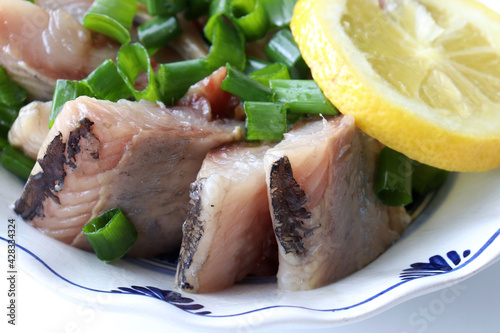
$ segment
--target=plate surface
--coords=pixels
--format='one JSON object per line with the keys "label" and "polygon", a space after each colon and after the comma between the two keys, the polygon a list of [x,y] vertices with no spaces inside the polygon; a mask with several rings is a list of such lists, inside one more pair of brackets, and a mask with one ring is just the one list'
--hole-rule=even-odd
{"label": "plate surface", "polygon": [[[340,324],[365,318],[413,297],[459,282],[494,262],[500,254],[500,169],[485,173],[454,174],[398,242],[366,268],[336,283],[311,291],[287,293],[277,290],[274,279],[249,279],[223,292],[201,295],[181,294],[173,285],[175,267],[170,260],[124,260],[111,264],[103,264],[92,254],[76,249],[45,236],[17,217],[9,207],[22,192],[22,183],[2,170],[0,174],[2,208],[0,212],[2,221],[16,220],[17,268],[75,302],[83,302],[93,293],[105,299],[109,310],[159,315],[167,321],[173,320],[203,327],[217,327],[236,328],[242,325],[278,325],[282,323],[293,323],[306,327],[317,327]],[[1,259],[7,262],[7,227],[0,230]]]}
{"label": "plate surface", "polygon": [[[16,256],[15,269],[37,280],[43,288],[51,289],[75,303],[95,302],[105,306],[107,311],[141,314],[183,323],[190,327],[242,329],[246,327],[277,326],[285,324],[304,328],[333,326],[361,320],[409,299],[442,288],[448,287],[469,277],[491,264],[500,257],[500,169],[484,173],[472,173],[454,174],[396,244],[366,268],[334,284],[313,291],[286,293],[277,290],[275,279],[248,279],[223,292],[203,295],[192,295],[180,292],[173,287],[175,268],[171,260],[124,260],[111,264],[104,264],[93,255],[58,242],[42,234],[24,222],[11,211],[10,206],[20,196],[23,184],[0,168],[0,220],[4,221],[0,230],[0,260],[4,263],[8,262],[8,221],[15,225]],[[485,0],[480,1],[498,9],[499,4]]]}

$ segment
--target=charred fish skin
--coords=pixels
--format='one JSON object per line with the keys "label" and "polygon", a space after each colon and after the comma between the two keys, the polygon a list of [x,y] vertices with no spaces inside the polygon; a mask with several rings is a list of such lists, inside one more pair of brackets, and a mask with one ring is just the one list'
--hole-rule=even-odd
{"label": "charred fish skin", "polygon": [[178,288],[191,293],[206,293],[220,291],[228,288],[248,276],[271,276],[277,273],[277,246],[272,227],[262,158],[269,146],[248,146],[242,143],[221,146],[208,153],[199,172],[196,180],[191,186],[189,211],[183,227],[184,234],[178,264],[175,283]]}
{"label": "charred fish skin", "polygon": [[66,174],[64,167],[66,160],[64,153],[66,146],[62,140],[62,135],[58,134],[49,145],[45,154],[37,163],[41,171],[31,174],[25,186],[29,191],[23,191],[21,198],[17,200],[14,206],[14,211],[18,214],[25,220],[29,221],[37,217],[45,217],[44,212],[43,203],[46,199],[50,199],[60,204],[57,194],[56,187],[63,185]]}
{"label": "charred fish skin", "polygon": [[186,220],[183,225],[183,236],[182,245],[180,250],[178,266],[176,274],[175,283],[180,288],[185,291],[192,291],[196,288],[188,280],[186,273],[190,268],[199,243],[204,233],[204,228],[203,226],[205,222],[201,220],[202,205],[200,195],[203,185],[203,179],[200,179],[191,184],[190,191],[190,200],[188,208],[188,214]]}
{"label": "charred fish skin", "polygon": [[26,184],[23,192],[21,198],[17,200],[14,206],[14,211],[20,215],[25,220],[30,221],[37,217],[45,217],[43,203],[46,199],[50,199],[57,204],[61,204],[57,193],[63,189],[65,178],[67,174],[65,165],[73,169],[77,169],[76,160],[76,155],[80,153],[83,146],[83,141],[88,141],[84,149],[90,152],[90,156],[95,159],[99,159],[99,150],[100,146],[99,141],[92,132],[92,125],[95,124],[86,118],[80,120],[80,126],[70,132],[68,141],[65,144],[62,139],[62,134],[60,133],[55,137],[49,145],[42,159],[36,160],[41,170],[35,174],[31,174]]}
{"label": "charred fish skin", "polygon": [[208,122],[196,110],[185,108],[168,109],[161,104],[149,102],[132,102],[124,100],[118,102],[102,101],[87,97],[82,97],[67,103],[56,119],[38,154],[38,160],[20,198],[15,205],[15,211],[36,228],[51,237],[85,250],[92,250],[81,229],[90,220],[108,210],[119,207],[135,226],[139,236],[137,241],[127,255],[138,257],[146,257],[178,250],[182,239],[182,224],[186,216],[189,199],[189,185],[193,182],[207,152],[211,149],[225,143],[242,140],[241,122],[231,121]]}
{"label": "charred fish skin", "polygon": [[288,157],[284,156],[277,161],[273,163],[270,176],[270,195],[274,218],[278,225],[274,228],[277,239],[286,253],[292,253],[299,256],[305,256],[307,252],[303,239],[307,237],[313,232],[315,228],[308,228],[304,227],[304,220],[311,219],[311,213],[307,211],[304,207],[307,201],[306,195],[293,176],[293,172]]}
{"label": "charred fish skin", "polygon": [[[279,247],[278,287],[283,290],[292,291],[314,289],[334,282],[364,267],[385,251],[391,244],[397,240],[409,222],[409,217],[402,207],[389,207],[382,204],[376,197],[374,190],[374,178],[380,146],[374,139],[370,138],[355,127],[354,118],[345,115],[326,120],[300,122],[290,133],[285,135],[285,140],[266,153],[265,160],[270,204],[275,232]],[[296,190],[276,191],[277,184],[276,180],[281,178],[287,180],[284,185]],[[300,218],[294,220],[282,212],[298,211]],[[287,195],[292,200],[276,200],[277,195]],[[281,163],[283,172],[277,172]]]}
{"label": "charred fish skin", "polygon": [[92,158],[97,160],[99,157],[99,153],[100,145],[99,140],[92,132],[91,128],[94,123],[87,118],[83,118],[80,122],[80,126],[74,130],[70,132],[67,143],[66,153],[67,159],[66,164],[75,170],[77,167],[76,162],[76,158],[77,154],[81,153],[83,144],[82,143],[85,139],[88,143],[84,145]]}
{"label": "charred fish skin", "polygon": [[14,211],[22,217],[25,221],[30,221],[37,217],[45,217],[43,204],[45,200],[50,199],[56,204],[61,204],[58,194],[64,187],[64,183],[67,173],[67,168],[74,170],[77,168],[76,161],[76,156],[84,149],[88,152],[93,159],[98,159],[100,146],[99,140],[95,136],[92,131],[93,122],[84,117],[79,123],[78,127],[70,132],[68,141],[64,142],[60,132],[55,136],[47,148],[43,157],[37,160],[37,165],[33,170],[41,170],[35,173],[32,173],[28,179],[20,199],[17,200],[14,206]]}

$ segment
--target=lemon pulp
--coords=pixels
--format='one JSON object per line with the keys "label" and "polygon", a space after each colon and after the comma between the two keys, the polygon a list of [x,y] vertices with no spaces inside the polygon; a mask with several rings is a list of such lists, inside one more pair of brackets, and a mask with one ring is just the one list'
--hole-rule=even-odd
{"label": "lemon pulp", "polygon": [[292,23],[292,31],[317,83],[342,113],[355,115],[357,126],[383,143],[421,162],[452,171],[482,171],[500,166],[500,16],[472,0],[401,0],[397,1],[353,0],[300,0],[296,7]]}

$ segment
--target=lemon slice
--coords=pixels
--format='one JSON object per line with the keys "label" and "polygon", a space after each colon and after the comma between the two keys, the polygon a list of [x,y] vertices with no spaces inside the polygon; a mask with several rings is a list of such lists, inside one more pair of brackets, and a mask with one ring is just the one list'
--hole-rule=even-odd
{"label": "lemon slice", "polygon": [[291,25],[292,31],[305,60],[311,69],[314,78],[325,94],[342,113],[355,116],[357,126],[386,145],[420,162],[451,171],[483,171],[500,166],[500,15],[472,0],[300,0],[296,5]]}

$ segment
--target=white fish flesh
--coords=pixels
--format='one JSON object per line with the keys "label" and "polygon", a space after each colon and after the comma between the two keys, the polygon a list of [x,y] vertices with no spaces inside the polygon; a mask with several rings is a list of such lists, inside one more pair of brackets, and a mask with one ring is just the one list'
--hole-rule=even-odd
{"label": "white fish flesh", "polygon": [[35,160],[36,160],[41,145],[49,131],[49,120],[52,102],[42,102],[34,101],[21,108],[17,117],[8,134],[9,143],[13,146],[22,150],[25,155]]}
{"label": "white fish flesh", "polygon": [[374,192],[377,161],[380,145],[355,127],[354,118],[350,116],[339,116],[328,120],[307,121],[296,124],[293,130],[286,135],[284,140],[266,153],[264,160],[269,191],[270,208],[279,249],[278,287],[284,290],[307,290],[317,288],[338,280],[366,266],[396,241],[410,220],[403,207],[390,207],[383,205]]}
{"label": "white fish flesh", "polygon": [[[221,89],[222,82],[226,76],[226,69],[223,67],[214,72],[206,78],[197,83],[192,86],[181,100],[180,106],[197,109],[208,121],[224,118],[234,118],[235,109],[239,104],[239,99],[233,95]],[[30,103],[21,109],[9,132],[9,140],[10,144],[18,148],[31,158],[36,159],[39,150],[42,143],[49,131],[48,125],[51,109],[51,102],[40,102],[36,101]]]}
{"label": "white fish flesh", "polygon": [[82,22],[83,18],[90,7],[93,4],[94,0],[35,0],[34,3],[35,4],[46,10],[53,10],[62,9],[66,11],[79,21]]}
{"label": "white fish flesh", "polygon": [[249,275],[258,276],[276,275],[278,258],[276,241],[274,236],[269,208],[263,161],[264,154],[269,147],[264,145],[252,147],[245,144],[236,144],[221,147],[210,152],[206,158],[196,180],[191,186],[189,209],[186,221],[183,227],[183,238],[176,277],[176,285],[187,292],[202,293],[219,291],[229,287]]}
{"label": "white fish flesh", "polygon": [[138,240],[128,255],[142,257],[178,250],[182,236],[182,224],[186,216],[190,185],[195,179],[206,153],[219,145],[241,139],[241,123],[233,121],[219,121],[209,122],[194,109],[185,107],[167,109],[162,105],[149,102],[132,102],[123,100],[116,103],[84,97],[66,103],[41,147],[36,164],[25,186],[22,196],[15,204],[15,211],[34,226],[48,235],[79,248],[91,249],[81,229],[91,219],[112,208],[120,207],[138,230]]}
{"label": "white fish flesh", "polygon": [[8,0],[0,0],[0,64],[9,74],[11,78],[27,90],[30,98],[38,100],[48,100],[52,98],[54,86],[57,79],[81,80],[89,74],[107,58],[115,59],[119,46],[102,37],[94,38],[89,30],[83,27],[79,21],[64,9],[44,9],[28,1]]}

